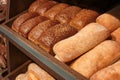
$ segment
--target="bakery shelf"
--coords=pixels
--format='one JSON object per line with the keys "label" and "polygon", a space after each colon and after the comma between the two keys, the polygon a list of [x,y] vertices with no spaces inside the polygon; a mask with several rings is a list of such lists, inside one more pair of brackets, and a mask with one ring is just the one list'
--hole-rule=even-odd
{"label": "bakery shelf", "polygon": [[[27,56],[35,62],[50,74],[56,78],[56,79],[61,80],[65,80],[63,79],[68,80],[87,80],[87,79],[75,71],[73,70],[65,64],[59,61],[52,56],[48,53],[47,53],[41,49],[37,46],[32,43],[26,39],[19,35],[10,28],[11,26],[11,24],[14,19],[14,18],[12,19],[5,24],[7,25],[1,25],[0,28],[0,32],[6,36],[8,40],[8,44],[9,43],[13,45],[17,48],[22,52],[24,53],[20,53]],[[12,72],[14,70],[12,69],[8,72]],[[12,53],[8,53],[8,57],[10,54]],[[15,64],[15,60],[13,63]],[[17,68],[16,66],[14,69]],[[18,57],[14,58],[17,59],[17,58]],[[10,56],[9,58],[11,58]],[[10,46],[9,47],[10,49]]]}

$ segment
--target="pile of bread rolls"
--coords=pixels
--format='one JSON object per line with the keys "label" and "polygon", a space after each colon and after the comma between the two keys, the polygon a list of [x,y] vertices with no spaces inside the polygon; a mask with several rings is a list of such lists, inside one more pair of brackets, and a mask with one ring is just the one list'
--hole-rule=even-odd
{"label": "pile of bread rolls", "polygon": [[93,10],[87,9],[83,9],[79,7],[71,5],[64,3],[59,3],[55,1],[49,0],[35,0],[30,6],[27,12],[21,15],[14,21],[12,25],[12,29],[22,36],[26,38],[32,42],[39,46],[47,52],[50,53],[54,52],[53,51],[53,49],[52,49],[55,43],[71,36],[75,34],[82,28],[89,23],[95,21],[95,19],[99,16],[99,12]]}
{"label": "pile of bread rolls", "polygon": [[[70,37],[60,41],[54,45],[53,50],[56,55],[55,54],[55,58],[56,58],[62,62],[68,62],[72,61],[70,65],[70,67],[87,78],[93,80],[120,80],[120,73],[119,68],[120,70],[119,61],[118,61],[120,58],[120,27],[120,5],[111,10],[97,17],[96,22],[97,23],[90,23],[83,28],[77,33],[74,35]],[[106,72],[106,75],[104,75],[107,70],[109,70],[107,74]],[[107,67],[111,65],[111,68]],[[105,71],[104,69],[105,67]],[[100,72],[100,76],[99,74]],[[119,62],[116,62],[117,61]],[[114,63],[116,64],[113,64]],[[109,74],[110,73],[112,74]]]}
{"label": "pile of bread rolls", "polygon": [[40,67],[36,64],[34,63],[30,63],[28,66],[28,68],[26,72],[24,73],[19,74],[16,78],[15,80],[55,80],[55,78],[54,78]]}
{"label": "pile of bread rolls", "polygon": [[104,79],[98,79],[100,78],[95,75],[99,76],[99,70],[102,75],[104,72],[104,68],[109,70],[113,69],[110,67],[114,66],[116,70],[120,70],[120,66],[116,68],[116,64],[120,62],[114,63],[119,60],[120,56],[120,28],[120,5],[114,8],[107,12],[100,15],[100,13],[94,10],[87,9],[83,9],[79,7],[66,4],[67,3],[59,3],[54,1],[48,0],[38,0],[34,2],[33,2],[26,13],[22,15],[21,15],[13,22],[12,29],[22,36],[26,38],[37,45],[44,50],[49,53],[54,53],[55,57],[55,58],[64,63],[71,62],[70,67],[87,78],[93,80],[107,80],[106,76],[110,78],[111,77],[115,74],[117,74],[115,79],[118,80],[120,79],[120,73],[119,71],[115,71],[111,72],[111,75],[107,76],[107,73]]}

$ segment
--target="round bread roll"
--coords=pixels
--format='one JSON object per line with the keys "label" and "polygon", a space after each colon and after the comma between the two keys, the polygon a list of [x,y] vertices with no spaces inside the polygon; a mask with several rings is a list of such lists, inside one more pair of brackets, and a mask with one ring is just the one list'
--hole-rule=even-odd
{"label": "round bread roll", "polygon": [[76,15],[81,9],[80,7],[74,6],[70,6],[64,9],[58,14],[55,16],[55,20],[57,20],[61,23],[69,23],[71,19],[73,19]]}
{"label": "round bread roll", "polygon": [[73,18],[70,22],[70,25],[74,27],[79,30],[81,29],[88,24],[92,22],[95,22],[96,19],[99,15],[99,13],[93,10],[86,9],[82,9],[76,16],[77,17]]}
{"label": "round bread roll", "polygon": [[42,16],[44,16],[44,13],[52,7],[58,3],[54,1],[49,1],[40,6],[36,9],[36,12]]}
{"label": "round bread roll", "polygon": [[59,23],[58,22],[58,21],[47,20],[45,21],[44,21],[40,23],[31,30],[28,35],[28,39],[35,43],[36,44],[38,44],[38,39],[44,31],[53,26]]}
{"label": "round bread roll", "polygon": [[120,60],[115,63],[99,71],[94,74],[93,75],[90,79],[91,80],[120,80]]}
{"label": "round bread roll", "polygon": [[59,60],[63,62],[68,62],[76,58],[86,52],[91,49],[104,40],[110,35],[109,31],[103,26],[97,23],[91,23],[89,24],[82,29],[76,34],[68,38],[61,41],[60,41],[54,45],[53,49],[54,53],[58,56]]}
{"label": "round bread roll", "polygon": [[54,78],[41,68],[37,65],[35,63],[31,63],[30,65],[29,63],[28,70],[28,79],[33,80],[56,80]]}
{"label": "round bread roll", "polygon": [[80,57],[72,63],[70,67],[81,74],[87,78],[90,78],[94,73],[103,68],[106,67],[114,62],[120,58],[120,45],[115,41],[109,40],[107,40],[101,43],[91,50],[86,53],[82,56]]}
{"label": "round bread roll", "polygon": [[19,34],[26,38],[28,37],[28,34],[32,29],[34,27],[41,22],[45,21],[46,19],[46,18],[42,16],[38,16],[36,17],[35,17],[31,19],[28,20],[21,25],[19,30]]}
{"label": "round bread roll", "polygon": [[54,17],[60,12],[64,9],[70,5],[64,3],[60,3],[54,6],[45,13],[45,16],[51,19],[52,20],[54,20]]}
{"label": "round bread roll", "polygon": [[12,29],[17,32],[19,32],[19,29],[22,24],[26,21],[34,17],[38,16],[38,14],[34,13],[27,13],[29,12],[25,13],[21,15],[14,21],[12,25]]}
{"label": "round bread roll", "polygon": [[96,20],[97,23],[99,23],[104,26],[109,30],[111,31],[109,32],[112,32],[118,28],[119,26],[120,28],[120,5],[116,7],[106,13],[103,14],[99,16]]}

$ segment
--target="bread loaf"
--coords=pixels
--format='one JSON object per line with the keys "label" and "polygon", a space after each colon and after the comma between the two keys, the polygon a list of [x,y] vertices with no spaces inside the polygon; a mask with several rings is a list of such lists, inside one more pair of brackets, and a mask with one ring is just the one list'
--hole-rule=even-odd
{"label": "bread loaf", "polygon": [[28,67],[28,80],[56,80],[54,78],[41,68],[37,65],[35,63],[31,63]]}
{"label": "bread loaf", "polygon": [[97,23],[99,23],[104,26],[108,29],[111,31],[109,32],[111,32],[118,28],[119,26],[120,28],[120,5],[107,12],[99,16],[96,20]]}
{"label": "bread loaf", "polygon": [[55,25],[56,24],[58,24],[58,21],[47,20],[45,21],[44,21],[40,23],[32,29],[28,35],[28,39],[35,43],[36,44],[38,44],[38,40],[37,42],[38,39],[44,31],[45,31],[49,28]]}
{"label": "bread loaf", "polygon": [[44,16],[44,13],[52,7],[58,3],[54,1],[49,1],[40,6],[36,9],[36,12],[42,16]]}
{"label": "bread loaf", "polygon": [[109,31],[103,26],[97,23],[91,23],[89,24],[82,29],[76,34],[70,37],[59,42],[55,44],[53,48],[54,52],[58,57],[60,60],[60,61],[64,62],[68,62],[76,58],[86,52],[91,49],[104,40],[110,35]]}
{"label": "bread loaf", "polygon": [[52,20],[54,20],[54,17],[64,9],[70,5],[64,3],[60,3],[54,6],[45,13],[45,16],[51,19]]}
{"label": "bread loaf", "polygon": [[38,7],[41,6],[43,6],[41,5],[48,1],[49,0],[37,0],[33,2],[30,6],[28,10],[30,12],[35,12]]}
{"label": "bread loaf", "polygon": [[25,73],[19,74],[16,78],[15,80],[29,80],[27,76],[27,72]]}
{"label": "bread loaf", "polygon": [[34,17],[39,16],[35,13],[25,13],[21,15],[13,22],[12,27],[12,29],[17,32],[19,32],[19,29],[21,25],[22,24],[26,21]]}
{"label": "bread loaf", "polygon": [[30,6],[28,10],[30,12],[35,12],[37,8],[49,0],[37,0],[33,2]]}
{"label": "bread loaf", "polygon": [[38,40],[39,43],[38,43],[40,47],[44,49],[45,51],[50,52],[52,51],[52,48],[55,43],[70,36],[74,35],[77,31],[77,30],[67,24],[58,24],[54,26],[46,30],[46,31],[42,33]]}
{"label": "bread loaf", "polygon": [[45,21],[46,19],[47,18],[40,16],[36,16],[38,17],[35,17],[31,19],[28,20],[21,25],[19,31],[19,35],[20,33],[23,37],[27,38],[28,37],[28,33],[32,30],[31,29],[41,22]]}
{"label": "bread loaf", "polygon": [[88,52],[84,54],[84,55],[80,57],[71,64],[71,68],[80,73],[87,78],[90,78],[94,73],[103,68],[106,67],[114,62],[120,58],[120,45],[116,42],[111,40],[107,40],[101,43],[97,46]]}
{"label": "bread loaf", "polygon": [[111,33],[112,39],[113,40],[114,40],[120,43],[120,28],[117,29]]}
{"label": "bread loaf", "polygon": [[90,79],[91,80],[120,80],[120,59],[119,61],[101,70],[95,73]]}
{"label": "bread loaf", "polygon": [[74,6],[70,6],[68,7],[63,10],[58,14],[56,15],[55,20],[57,20],[61,22],[62,23],[69,23],[71,19],[73,19],[76,15],[81,9],[80,7]]}
{"label": "bread loaf", "polygon": [[88,24],[92,22],[95,22],[96,19],[99,15],[99,13],[93,10],[87,9],[83,9],[76,15],[77,16],[70,21],[70,25],[74,27],[79,30],[81,29]]}

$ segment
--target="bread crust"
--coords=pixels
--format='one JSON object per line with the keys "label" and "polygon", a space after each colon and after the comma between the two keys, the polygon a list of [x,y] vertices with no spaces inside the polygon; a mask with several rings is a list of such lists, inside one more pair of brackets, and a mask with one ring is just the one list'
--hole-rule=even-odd
{"label": "bread crust", "polygon": [[54,20],[55,16],[60,13],[63,9],[67,8],[69,5],[64,3],[60,3],[54,6],[45,13],[45,16],[52,20]]}
{"label": "bread crust", "polygon": [[96,19],[99,15],[99,13],[93,10],[87,9],[82,9],[76,16],[76,17],[71,20],[70,25],[74,27],[79,30],[81,29],[88,24],[92,22],[95,22]]}
{"label": "bread crust", "polygon": [[90,79],[91,80],[120,80],[120,60],[115,63],[99,71],[94,74],[93,75]]}
{"label": "bread crust", "polygon": [[103,26],[97,23],[91,23],[89,24],[82,29],[76,34],[70,37],[59,42],[54,45],[53,50],[54,52],[59,58],[62,62],[68,62],[76,58],[86,52],[91,49],[97,45],[101,42],[105,40],[110,34],[108,30]]}
{"label": "bread crust", "polygon": [[120,58],[120,45],[116,42],[111,40],[107,40],[101,43],[91,50],[86,53],[82,56],[80,57],[72,63],[70,67],[76,71],[83,75],[87,78],[89,78],[95,73],[101,69],[103,69],[103,68],[108,66]]}
{"label": "bread crust", "polygon": [[35,13],[27,13],[29,12],[25,13],[21,15],[14,21],[12,25],[12,29],[17,32],[19,32],[19,29],[22,24],[26,21],[39,15]]}

